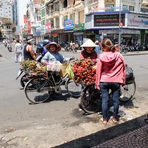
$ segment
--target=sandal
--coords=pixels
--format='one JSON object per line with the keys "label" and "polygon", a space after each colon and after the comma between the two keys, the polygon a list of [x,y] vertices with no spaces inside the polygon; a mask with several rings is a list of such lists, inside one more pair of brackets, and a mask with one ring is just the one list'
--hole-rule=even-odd
{"label": "sandal", "polygon": [[100,119],[103,124],[107,124],[107,120],[105,120],[102,118]]}
{"label": "sandal", "polygon": [[114,124],[118,123],[117,119],[115,119],[112,115],[110,119],[114,122],[112,123],[116,123]]}

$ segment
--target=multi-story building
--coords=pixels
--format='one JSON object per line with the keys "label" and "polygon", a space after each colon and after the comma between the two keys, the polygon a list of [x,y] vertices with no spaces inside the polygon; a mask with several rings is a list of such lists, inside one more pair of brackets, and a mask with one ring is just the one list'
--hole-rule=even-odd
{"label": "multi-story building", "polygon": [[11,38],[13,38],[12,33],[12,28],[11,28],[13,16],[12,9],[12,4],[5,0],[0,0],[0,19],[1,27],[1,31],[4,37]]}
{"label": "multi-story building", "polygon": [[[118,40],[119,30],[121,31],[122,37],[121,35],[122,40],[129,40],[133,39],[144,43],[148,40],[148,11],[148,0],[84,0],[86,1],[80,0],[42,0],[41,16],[42,34],[45,38],[49,38],[52,40],[59,42],[69,41],[82,42],[84,38],[90,38],[95,41],[100,39],[103,35],[108,37],[117,42]],[[121,24],[119,19],[119,16],[121,16]],[[120,23],[120,28],[123,29],[119,29],[119,23]]]}
{"label": "multi-story building", "polygon": [[31,27],[31,34],[35,37],[37,42],[41,40],[42,40],[41,35],[41,16],[40,12],[41,6],[40,0],[32,0],[28,5],[27,12],[28,10],[28,20],[30,21]]}
{"label": "multi-story building", "polygon": [[72,41],[77,41],[81,42],[83,40],[84,24],[84,2],[81,0],[45,0],[45,2],[42,6],[41,12],[42,20],[42,25],[43,31],[45,34],[45,38],[51,38],[49,39],[57,42]]}
{"label": "multi-story building", "polygon": [[[102,38],[103,35],[109,37],[116,42],[118,42],[118,40],[119,30],[121,33],[121,41],[125,42],[129,41],[130,43],[132,40],[137,41],[144,43],[148,42],[148,0],[86,0],[85,3],[85,22],[86,36],[87,38],[91,38],[94,40],[101,38]],[[121,15],[121,19],[119,22],[119,15],[120,17]],[[120,23],[120,28],[122,28],[123,29],[119,29],[119,23]],[[122,22],[121,24],[120,21]]]}

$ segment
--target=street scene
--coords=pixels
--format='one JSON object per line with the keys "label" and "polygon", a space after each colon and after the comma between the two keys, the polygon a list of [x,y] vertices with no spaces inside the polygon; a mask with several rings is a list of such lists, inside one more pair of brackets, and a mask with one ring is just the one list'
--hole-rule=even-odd
{"label": "street scene", "polygon": [[147,78],[148,72],[148,0],[131,1],[121,0],[23,0],[0,0],[0,7],[0,88],[0,148],[51,148],[55,147],[60,148],[116,148],[148,148],[148,82]]}

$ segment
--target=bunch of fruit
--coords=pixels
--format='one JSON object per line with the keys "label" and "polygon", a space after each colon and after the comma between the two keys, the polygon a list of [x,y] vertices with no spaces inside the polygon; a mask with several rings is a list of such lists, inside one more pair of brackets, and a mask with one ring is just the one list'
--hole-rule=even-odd
{"label": "bunch of fruit", "polygon": [[36,61],[24,60],[21,64],[24,70],[27,71],[28,68],[29,70],[36,73],[37,74],[44,72],[46,72],[47,68],[47,66],[41,65],[40,64],[35,62]]}
{"label": "bunch of fruit", "polygon": [[77,83],[82,81],[83,83],[87,84],[91,84],[95,82],[96,76],[96,68],[94,68],[95,65],[90,58],[82,60],[77,60],[74,62],[72,70],[74,74],[74,79],[76,83],[77,81]]}

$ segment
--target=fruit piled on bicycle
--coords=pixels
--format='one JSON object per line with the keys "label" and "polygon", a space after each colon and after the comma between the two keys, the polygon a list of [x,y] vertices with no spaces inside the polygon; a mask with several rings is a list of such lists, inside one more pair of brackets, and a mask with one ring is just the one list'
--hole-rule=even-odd
{"label": "fruit piled on bicycle", "polygon": [[23,69],[26,71],[30,70],[28,71],[36,73],[36,75],[41,74],[39,73],[43,73],[47,71],[47,66],[45,66],[35,62],[35,61],[28,60],[24,60],[21,64]]}
{"label": "fruit piled on bicycle", "polygon": [[88,59],[81,60],[77,60],[74,62],[72,70],[74,74],[74,79],[76,83],[81,82],[83,82],[85,84],[91,84],[95,82],[96,76],[96,68],[94,68],[95,64],[95,62],[94,64],[90,58],[86,58]]}

